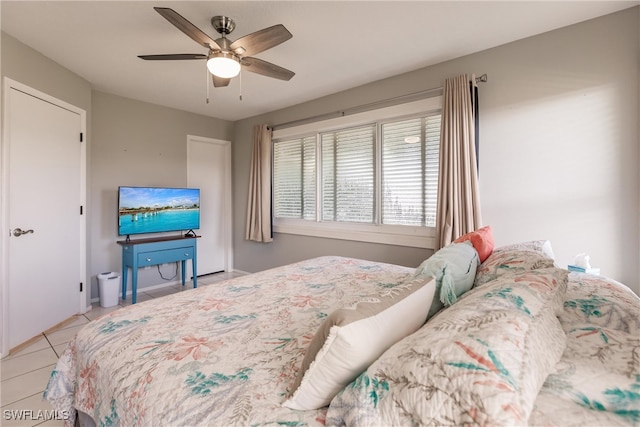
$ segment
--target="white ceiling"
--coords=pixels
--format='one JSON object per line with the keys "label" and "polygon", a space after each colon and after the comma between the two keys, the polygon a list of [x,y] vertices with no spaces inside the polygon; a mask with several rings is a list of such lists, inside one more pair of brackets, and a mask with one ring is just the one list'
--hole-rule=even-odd
{"label": "white ceiling", "polygon": [[[87,80],[97,90],[227,120],[238,120],[293,105],[374,81],[434,64],[637,5],[640,1],[282,1],[19,1],[1,0],[0,8],[2,30]],[[213,15],[226,15],[236,20],[236,30],[228,36],[232,40],[274,24],[283,24],[293,35],[293,39],[255,56],[296,72],[293,79],[286,82],[247,72],[235,78],[227,88],[210,88],[210,103],[206,104],[207,80],[205,61],[142,61],[136,55],[168,53],[207,53],[205,49],[186,36],[153,10],[154,6],[170,7],[215,39],[219,37],[209,22]],[[241,79],[243,100],[239,100]]]}

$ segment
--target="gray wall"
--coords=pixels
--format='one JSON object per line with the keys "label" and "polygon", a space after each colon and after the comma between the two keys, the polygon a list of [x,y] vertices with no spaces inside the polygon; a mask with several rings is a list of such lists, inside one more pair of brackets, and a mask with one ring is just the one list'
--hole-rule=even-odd
{"label": "gray wall", "polygon": [[[225,140],[233,140],[233,126],[231,122],[137,101],[101,92],[93,91],[92,167],[89,171],[92,183],[90,193],[93,218],[88,232],[92,235],[91,277],[93,299],[98,296],[95,275],[105,271],[121,271],[121,248],[115,241],[124,239],[117,236],[117,188],[122,185],[135,186],[160,186],[183,187],[187,185],[187,134]],[[139,288],[165,283],[155,267],[139,270]],[[164,277],[172,277],[173,268],[162,269]]]}
{"label": "gray wall", "polygon": [[277,124],[441,86],[444,78],[463,73],[488,74],[488,82],[480,85],[480,178],[484,223],[492,226],[497,245],[533,239],[551,239],[559,265],[566,266],[580,252],[591,254],[592,265],[602,268],[602,273],[621,281],[640,294],[638,263],[640,258],[639,229],[640,208],[639,145],[639,40],[640,6],[627,10],[332,95],[311,102],[241,121],[236,124],[233,155],[236,226],[234,230],[235,265],[238,269],[252,272],[313,256],[336,254],[414,266],[429,255],[426,250],[277,234],[272,245],[244,241],[249,169],[253,125],[259,123]]}
{"label": "gray wall", "polygon": [[92,90],[89,82],[36,51],[32,49],[6,33],[2,33],[1,44],[2,67],[1,72],[3,77],[8,77],[87,111],[87,122],[90,123],[91,101]]}

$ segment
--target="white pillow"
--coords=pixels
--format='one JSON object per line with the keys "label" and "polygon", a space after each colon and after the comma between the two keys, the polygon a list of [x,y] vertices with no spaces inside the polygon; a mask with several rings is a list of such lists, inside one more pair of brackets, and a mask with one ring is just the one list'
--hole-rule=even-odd
{"label": "white pillow", "polygon": [[435,292],[435,278],[423,276],[408,280],[391,288],[385,288],[382,294],[361,301],[352,306],[339,309],[330,314],[317,331],[309,346],[293,388],[294,394],[282,404],[290,409],[303,410],[317,409],[328,405],[334,396],[361,373],[385,351],[398,341],[414,332],[425,323]]}

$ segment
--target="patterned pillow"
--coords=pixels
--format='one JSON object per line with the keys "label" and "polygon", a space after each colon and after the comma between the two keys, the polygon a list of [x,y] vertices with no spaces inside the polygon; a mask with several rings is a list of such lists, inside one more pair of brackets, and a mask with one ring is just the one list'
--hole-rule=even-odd
{"label": "patterned pillow", "polygon": [[548,376],[536,402],[536,406],[529,420],[529,425],[591,425],[595,426],[630,425],[640,425],[640,360],[638,351],[640,342],[640,298],[623,284],[609,278],[572,272],[569,276],[568,288],[563,303],[564,309],[558,317],[567,337],[567,347],[553,373]]}
{"label": "patterned pillow", "polygon": [[[517,301],[529,301],[529,304],[535,303],[539,305],[534,309],[539,310],[542,306],[551,307],[556,315],[560,314],[563,310],[563,304],[567,291],[569,271],[563,269],[554,267],[547,267],[521,271],[503,275],[479,288],[479,292],[491,292],[498,288],[503,294],[505,283],[512,283],[518,285],[519,293],[526,293],[530,296],[519,296],[511,301],[510,303]],[[506,297],[507,301],[513,297]]]}
{"label": "patterned pillow", "polygon": [[531,250],[516,249],[510,250],[496,250],[478,267],[473,286],[476,287],[483,285],[504,275],[509,275],[515,273],[542,268],[547,268],[555,266],[554,260],[539,252]]}
{"label": "patterned pillow", "polygon": [[554,253],[551,244],[550,240],[534,240],[532,241],[528,241],[507,245],[502,246],[494,249],[494,251],[498,252],[518,250],[532,251],[537,252],[551,259],[555,259]]}
{"label": "patterned pillow", "polygon": [[327,413],[326,425],[526,425],[543,382],[559,360],[566,346],[566,338],[553,309],[553,302],[566,288],[566,271],[550,269],[543,272],[524,272],[498,278],[487,286],[470,290],[453,306],[441,312],[416,332],[397,343],[333,399]]}
{"label": "patterned pillow", "polygon": [[[636,337],[640,335],[640,297],[623,284],[610,278],[571,272],[568,279],[575,285],[568,288],[563,304],[563,310],[558,317],[565,330],[588,326],[595,329],[604,328],[622,331]],[[640,359],[637,367],[640,369]]]}
{"label": "patterned pillow", "polygon": [[396,286],[388,288],[385,294],[359,302],[352,306],[339,309],[330,314],[320,327],[310,344],[293,387],[294,393],[283,405],[291,409],[304,410],[317,409],[328,405],[335,394],[354,379],[386,350],[399,340],[412,333],[425,323],[435,291],[435,279],[425,276],[410,279]]}

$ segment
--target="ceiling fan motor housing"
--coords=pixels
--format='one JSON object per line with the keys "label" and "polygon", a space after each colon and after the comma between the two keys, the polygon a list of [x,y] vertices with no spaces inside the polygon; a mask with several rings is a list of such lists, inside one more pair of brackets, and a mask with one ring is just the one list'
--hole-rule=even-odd
{"label": "ceiling fan motor housing", "polygon": [[223,35],[227,35],[231,33],[235,28],[235,24],[234,20],[228,17],[224,16],[215,16],[211,18],[211,23],[217,32]]}

